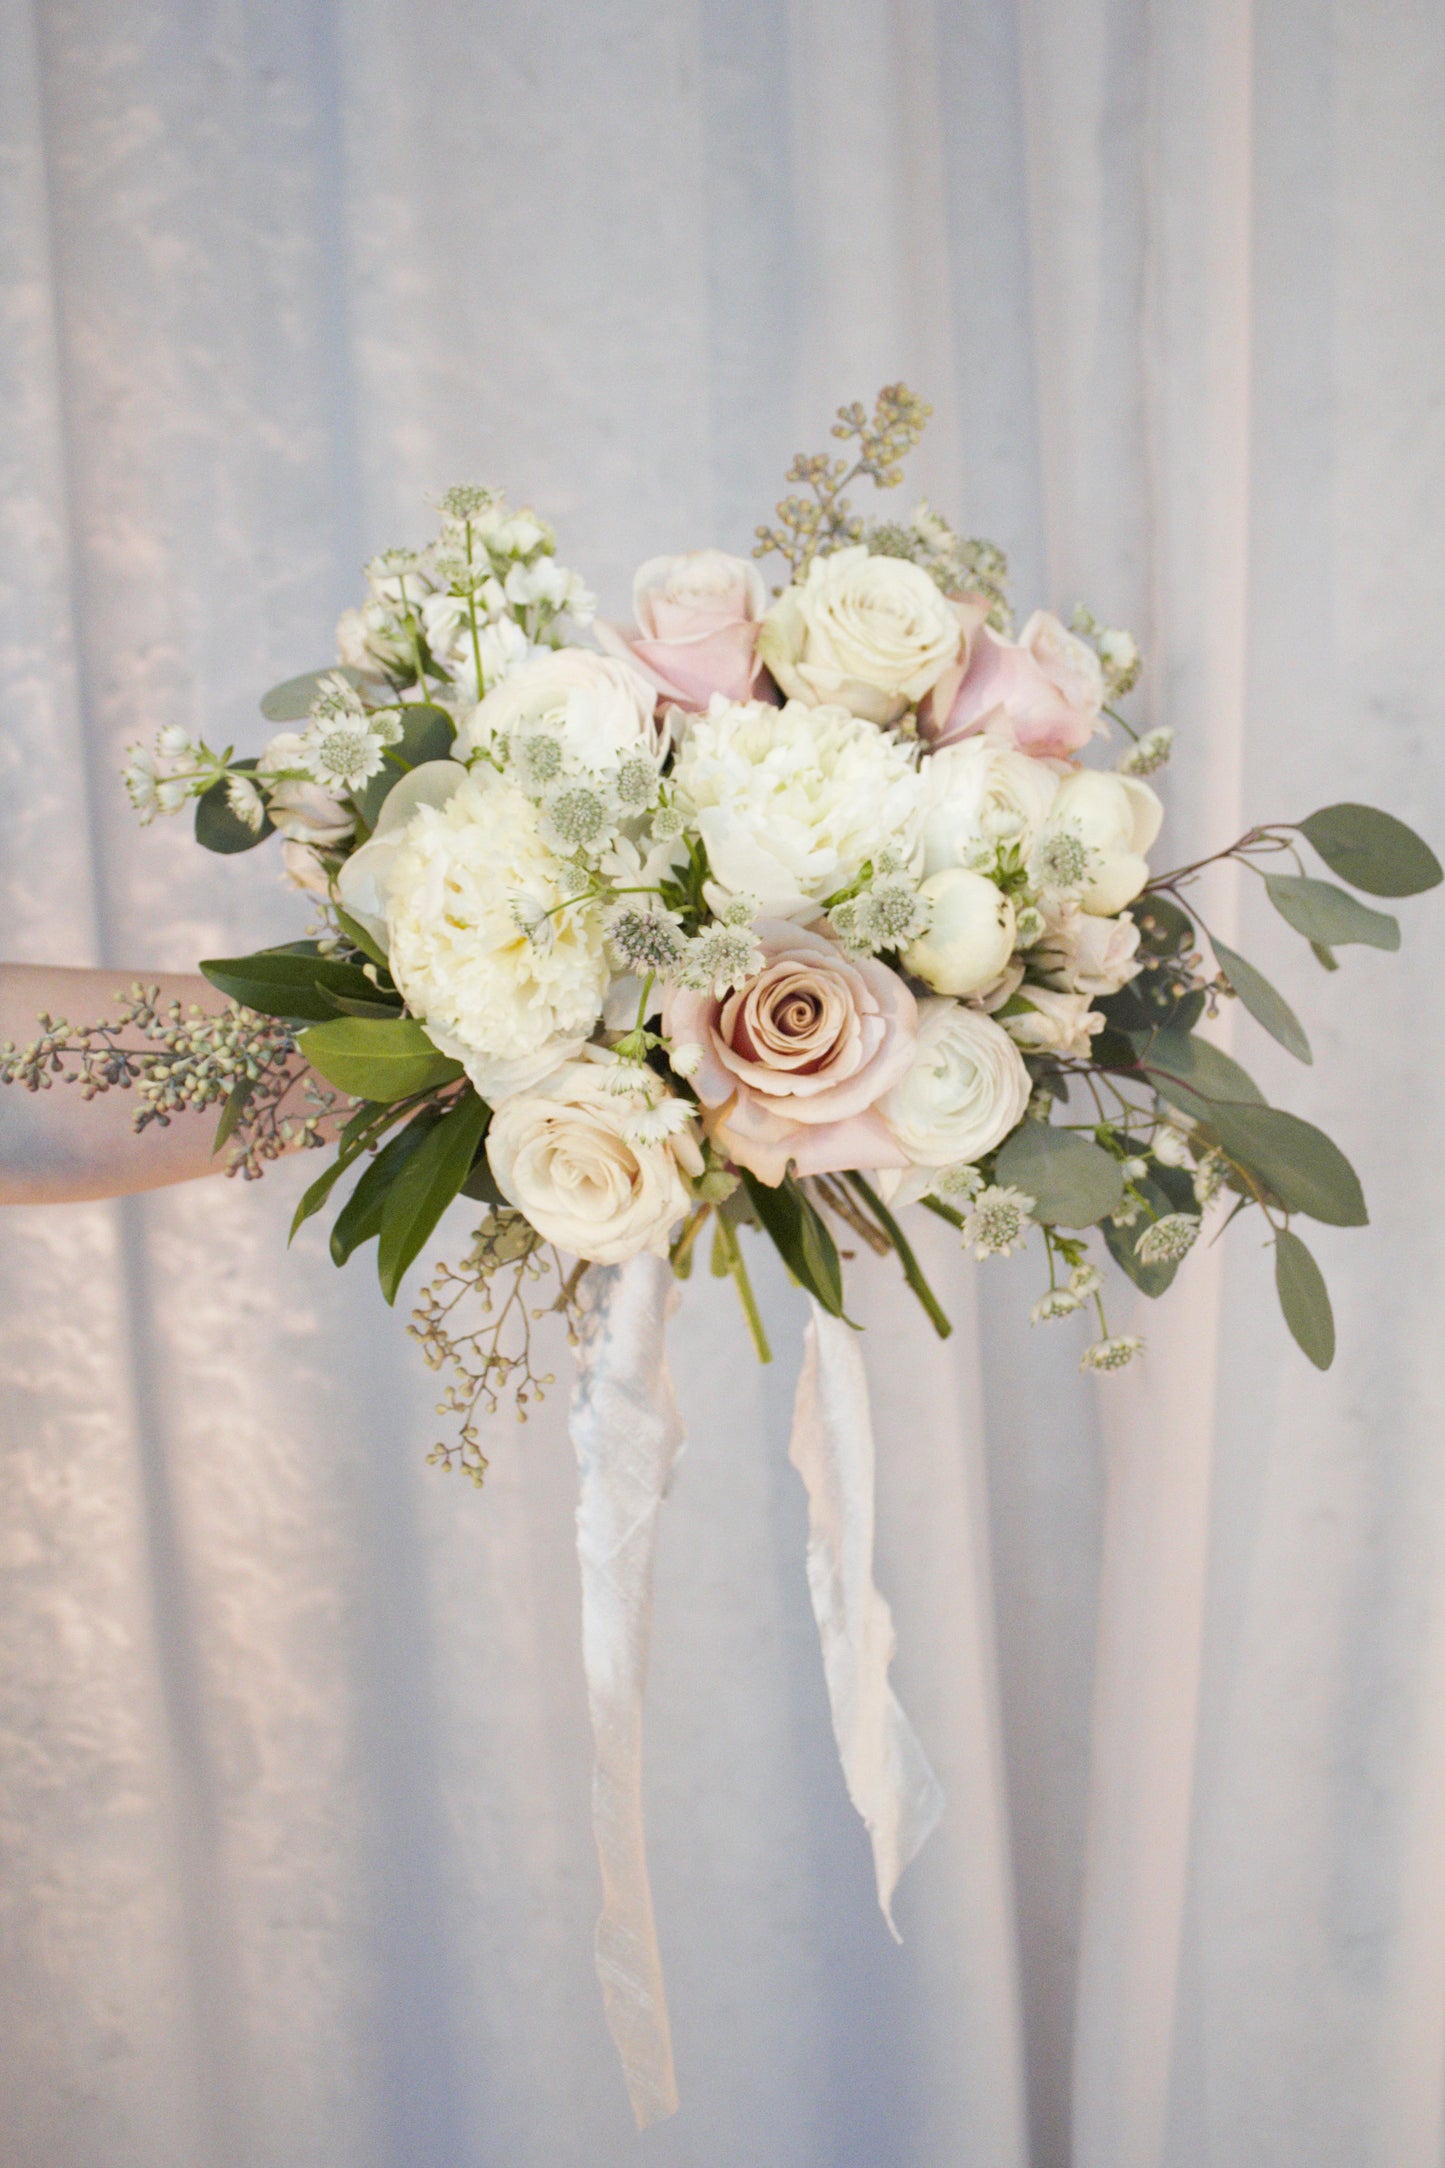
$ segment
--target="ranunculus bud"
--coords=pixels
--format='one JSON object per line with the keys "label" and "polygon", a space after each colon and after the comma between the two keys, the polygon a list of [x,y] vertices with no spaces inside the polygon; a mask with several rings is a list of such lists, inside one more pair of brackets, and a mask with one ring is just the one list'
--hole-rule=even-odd
{"label": "ranunculus bud", "polygon": [[1142,890],[1150,876],[1146,855],[1156,839],[1163,817],[1163,807],[1153,790],[1138,778],[1085,768],[1064,779],[1050,809],[1049,824],[1072,827],[1098,858],[1092,876],[1080,899],[1084,912],[1111,917],[1125,908]]}
{"label": "ranunculus bud", "polygon": [[1007,963],[1014,947],[1016,924],[1013,904],[989,879],[964,867],[951,867],[929,877],[921,886],[919,894],[932,908],[929,929],[907,949],[903,960],[907,969],[941,994],[962,997],[979,991],[997,979]]}

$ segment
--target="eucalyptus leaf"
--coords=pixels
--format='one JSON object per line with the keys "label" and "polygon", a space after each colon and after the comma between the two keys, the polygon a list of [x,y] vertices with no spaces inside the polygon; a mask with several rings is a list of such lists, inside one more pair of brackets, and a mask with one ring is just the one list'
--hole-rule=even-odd
{"label": "eucalyptus leaf", "polygon": [[1344,802],[1318,810],[1297,826],[1332,871],[1355,887],[1377,896],[1402,897],[1420,893],[1440,883],[1445,872],[1431,847],[1401,820],[1372,806]]}
{"label": "eucalyptus leaf", "polygon": [[279,723],[301,721],[307,718],[324,678],[339,676],[355,687],[365,682],[363,674],[352,666],[336,664],[324,669],[300,674],[273,687],[261,698],[260,711],[267,720]]}
{"label": "eucalyptus leaf", "polygon": [[339,1016],[303,1032],[298,1043],[305,1058],[328,1082],[352,1097],[386,1103],[457,1080],[464,1073],[460,1064],[440,1054],[419,1023],[409,1018],[389,1020]]}
{"label": "eucalyptus leaf", "polygon": [[1339,1148],[1316,1126],[1284,1110],[1251,1104],[1214,1104],[1208,1109],[1208,1122],[1228,1157],[1255,1175],[1288,1211],[1302,1213],[1329,1224],[1352,1226],[1368,1224],[1368,1213],[1357,1175]]}
{"label": "eucalyptus leaf", "polygon": [[[222,777],[197,799],[195,810],[195,833],[198,843],[213,852],[224,855],[236,855],[256,847],[275,832],[268,814],[263,816],[260,826],[254,829],[240,819],[230,806],[227,781]],[[232,766],[237,772],[252,773],[257,767],[256,759],[233,761]]]}
{"label": "eucalyptus leaf", "polygon": [[814,1207],[791,1176],[775,1187],[764,1183],[744,1169],[741,1179],[763,1229],[769,1235],[794,1278],[833,1316],[844,1317],[844,1295],[841,1263],[832,1236]]}
{"label": "eucalyptus leaf", "polygon": [[[1148,1263],[1138,1256],[1137,1245],[1139,1238],[1151,1221],[1142,1213],[1132,1226],[1118,1227],[1106,1219],[1102,1230],[1106,1246],[1127,1276],[1148,1298],[1157,1299],[1170,1287],[1183,1261],[1180,1257]],[[1155,1219],[1186,1208],[1172,1198],[1151,1175],[1143,1178],[1133,1185],[1145,1199]],[[1198,1211],[1191,1192],[1187,1210]]]}
{"label": "eucalyptus leaf", "polygon": [[404,723],[401,741],[385,750],[381,768],[354,795],[354,801],[368,828],[374,829],[382,807],[393,788],[411,769],[449,757],[456,736],[454,719],[447,711],[430,703],[405,703],[398,711]]}
{"label": "eucalyptus leaf", "polygon": [[465,1181],[491,1116],[489,1106],[469,1089],[430,1130],[398,1172],[387,1192],[379,1231],[378,1273],[385,1300],[394,1303],[403,1277]]}
{"label": "eucalyptus leaf", "polygon": [[1272,903],[1289,924],[1308,940],[1328,947],[1359,943],[1392,952],[1400,947],[1400,926],[1393,916],[1371,910],[1346,891],[1328,882],[1295,875],[1266,875],[1265,886]]}
{"label": "eucalyptus leaf", "polygon": [[397,1175],[436,1125],[439,1116],[436,1110],[428,1107],[419,1114],[371,1159],[332,1226],[329,1241],[330,1256],[338,1267],[343,1266],[358,1247],[379,1235],[385,1203]]}
{"label": "eucalyptus leaf", "polygon": [[1042,1123],[1025,1121],[1001,1148],[996,1161],[996,1180],[1001,1184],[1014,1186],[1035,1199],[1034,1217],[1044,1224],[1078,1227],[1093,1225],[1115,1210],[1122,1198],[1124,1183],[1120,1162],[1085,1137]]}
{"label": "eucalyptus leaf", "polygon": [[1190,1116],[1207,1118],[1216,1102],[1244,1102],[1264,1104],[1263,1095],[1240,1064],[1210,1042],[1188,1033],[1160,1032],[1141,1056],[1140,1067],[1150,1076],[1160,1097]]}
{"label": "eucalyptus leaf", "polygon": [[1304,1242],[1288,1228],[1277,1233],[1275,1265],[1277,1295],[1289,1330],[1302,1351],[1318,1369],[1328,1370],[1335,1354],[1335,1326],[1327,1287],[1316,1261]]}
{"label": "eucalyptus leaf", "polygon": [[1318,962],[1328,972],[1334,972],[1339,969],[1339,965],[1330,948],[1323,943],[1312,940],[1309,945]]}
{"label": "eucalyptus leaf", "polygon": [[1248,1011],[1276,1041],[1303,1063],[1312,1064],[1312,1053],[1307,1037],[1295,1014],[1269,981],[1244,958],[1211,936],[1216,957],[1229,983]]}
{"label": "eucalyptus leaf", "polygon": [[375,1001],[378,992],[358,966],[321,954],[312,943],[299,943],[238,958],[204,960],[199,967],[208,981],[233,1000],[258,1013],[290,1020],[323,1022],[338,1013],[332,996]]}

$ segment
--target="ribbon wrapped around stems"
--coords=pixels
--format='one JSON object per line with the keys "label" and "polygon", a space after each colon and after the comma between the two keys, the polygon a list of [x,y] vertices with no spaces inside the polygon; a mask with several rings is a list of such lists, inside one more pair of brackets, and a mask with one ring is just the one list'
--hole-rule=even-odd
{"label": "ribbon wrapped around stems", "polygon": [[[604,1897],[596,1932],[596,1961],[608,2020],[639,2129],[672,2114],[678,2104],[668,2015],[647,1870],[642,1801],[642,1701],[647,1665],[657,1513],[684,1437],[666,1359],[665,1329],[680,1294],[667,1262],[644,1254],[622,1266],[592,1267],[583,1281],[584,1310],[569,1425],[579,1464],[578,1532],[584,1661],[595,1749],[592,1807]],[[891,1614],[873,1582],[874,1443],[859,1335],[812,1304],[789,1453],[808,1490],[807,1578],[821,1642],[833,1727],[849,1795],[870,1833],[880,1908],[896,1940],[891,1901],[899,1876],[942,1815],[943,1794],[887,1677],[895,1645]]]}

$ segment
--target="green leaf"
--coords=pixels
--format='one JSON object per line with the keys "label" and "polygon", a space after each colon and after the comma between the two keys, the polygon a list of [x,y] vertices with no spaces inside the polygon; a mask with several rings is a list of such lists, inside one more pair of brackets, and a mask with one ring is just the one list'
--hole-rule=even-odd
{"label": "green leaf", "polygon": [[1080,1227],[1095,1224],[1117,1208],[1123,1193],[1123,1175],[1119,1162],[1096,1144],[1075,1133],[1041,1123],[1025,1121],[1001,1148],[996,1161],[996,1181],[1016,1187],[1035,1199],[1035,1217],[1044,1224]]}
{"label": "green leaf", "polygon": [[356,1160],[369,1142],[399,1118],[389,1108],[364,1107],[343,1126],[337,1157],[305,1191],[296,1209],[288,1237],[288,1243],[293,1240],[300,1227],[324,1205],[340,1177]]}
{"label": "green leaf", "polygon": [[428,1106],[372,1158],[332,1226],[328,1247],[334,1263],[343,1267],[356,1248],[379,1234],[386,1200],[398,1174],[440,1119],[439,1111]]}
{"label": "green leaf", "polygon": [[1290,1332],[1305,1355],[1319,1369],[1328,1370],[1335,1354],[1335,1327],[1327,1287],[1315,1259],[1302,1240],[1289,1229],[1281,1229],[1276,1237],[1276,1286],[1281,1308]]}
{"label": "green leaf", "polygon": [[402,1279],[466,1179],[490,1118],[490,1108],[471,1088],[437,1121],[391,1181],[381,1216],[377,1273],[386,1301],[394,1304]]}
{"label": "green leaf", "polygon": [[381,769],[354,794],[354,801],[368,827],[374,829],[384,801],[404,774],[421,765],[449,757],[455,737],[455,722],[445,709],[426,703],[405,703],[399,710],[404,722],[402,740],[386,750]]}
{"label": "green leaf", "polygon": [[[195,813],[195,833],[198,843],[211,851],[225,855],[239,854],[257,846],[275,831],[268,815],[264,815],[259,829],[252,829],[233,812],[228,801],[226,780],[222,777],[197,799]],[[231,763],[235,771],[252,773],[258,764],[254,758]]]}
{"label": "green leaf", "polygon": [[401,1012],[401,1003],[399,995],[389,999],[376,989],[370,999],[356,999],[335,992],[324,986],[321,990],[329,1005],[328,1014],[340,1014],[370,1018],[388,1019],[397,1017]]}
{"label": "green leaf", "polygon": [[1311,941],[1309,945],[1318,962],[1328,972],[1335,972],[1340,968],[1331,950],[1322,942]]}
{"label": "green leaf", "polygon": [[[1166,1028],[1188,1032],[1204,1009],[1205,995],[1182,985],[1177,959],[1192,949],[1196,938],[1193,921],[1170,897],[1145,893],[1132,908],[1140,932],[1139,959],[1143,968],[1123,989],[1095,1004],[1108,1020],[1112,1032],[1135,1036]],[[1114,1056],[1107,1050],[1099,1057],[1108,1061]]]}
{"label": "green leaf", "polygon": [[374,964],[383,969],[389,969],[389,959],[373,937],[361,924],[336,906],[336,918],[341,931],[352,944]]}
{"label": "green leaf", "polygon": [[223,1107],[212,1148],[213,1157],[219,1153],[234,1133],[245,1110],[256,1089],[256,1080],[244,1077],[231,1090]]}
{"label": "green leaf", "polygon": [[1305,1033],[1294,1013],[1268,980],[1241,956],[1211,936],[1216,957],[1234,991],[1257,1022],[1288,1051],[1303,1063],[1312,1064],[1312,1053]]}
{"label": "green leaf", "polygon": [[[1131,1227],[1117,1227],[1106,1219],[1102,1230],[1108,1250],[1132,1282],[1148,1297],[1157,1300],[1172,1284],[1183,1260],[1178,1258],[1150,1263],[1139,1258],[1136,1245],[1139,1238],[1151,1221],[1142,1213]],[[1146,1200],[1156,1218],[1187,1207],[1172,1199],[1152,1176],[1147,1176],[1133,1185]],[[1198,1210],[1190,1188],[1187,1209],[1192,1213]]]}
{"label": "green leaf", "polygon": [[1329,1224],[1352,1226],[1368,1224],[1368,1213],[1357,1175],[1339,1148],[1316,1126],[1283,1110],[1252,1104],[1214,1104],[1208,1110],[1208,1122],[1228,1157],[1254,1174],[1288,1211],[1302,1213]]}
{"label": "green leaf", "polygon": [[844,1317],[844,1295],[841,1263],[832,1237],[815,1208],[791,1176],[775,1187],[764,1183],[744,1169],[741,1179],[764,1230],[769,1235],[795,1279],[833,1316]]}
{"label": "green leaf", "polygon": [[1190,1034],[1160,1032],[1139,1059],[1141,1069],[1152,1078],[1161,1097],[1193,1117],[1208,1117],[1215,1102],[1246,1102],[1264,1105],[1263,1095],[1240,1065],[1212,1043]]}
{"label": "green leaf", "polygon": [[238,958],[204,960],[199,967],[205,977],[224,994],[260,1014],[298,1021],[326,1021],[338,1013],[331,995],[375,1002],[378,991],[357,965],[320,954],[313,943],[303,942]]}
{"label": "green leaf", "polygon": [[1391,915],[1373,911],[1334,884],[1300,876],[1267,875],[1264,883],[1272,903],[1289,924],[1309,941],[1330,947],[1358,943],[1389,951],[1400,948],[1399,922]]}
{"label": "green leaf", "polygon": [[1353,886],[1376,896],[1401,897],[1419,893],[1440,884],[1445,872],[1434,852],[1417,833],[1393,816],[1375,808],[1355,803],[1342,803],[1321,809],[1297,825],[1330,869]]}
{"label": "green leaf", "polygon": [[300,1035],[299,1046],[306,1059],[329,1083],[350,1096],[384,1104],[456,1080],[464,1073],[460,1064],[441,1054],[419,1024],[411,1019],[383,1020],[341,1016],[317,1025]]}
{"label": "green leaf", "polygon": [[351,666],[333,664],[326,669],[304,673],[274,686],[262,697],[259,710],[267,720],[274,722],[292,722],[306,719],[324,677],[340,676],[356,687],[363,683],[363,674]]}

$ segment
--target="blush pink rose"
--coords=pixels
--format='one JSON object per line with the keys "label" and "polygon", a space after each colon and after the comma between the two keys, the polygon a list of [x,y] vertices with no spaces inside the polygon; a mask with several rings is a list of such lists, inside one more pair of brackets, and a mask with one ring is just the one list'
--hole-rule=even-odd
{"label": "blush pink rose", "polygon": [[763,967],[747,985],[723,998],[674,987],[663,999],[663,1029],[674,1043],[700,1045],[703,1055],[690,1079],[703,1108],[703,1127],[729,1158],[772,1187],[784,1180],[790,1161],[800,1176],[852,1169],[902,1168],[909,1162],[876,1104],[910,1068],[917,1031],[916,1000],[899,975],[873,959],[851,957],[829,936],[765,918],[754,926],[766,956]]}
{"label": "blush pink rose", "polygon": [[651,559],[638,570],[634,583],[635,628],[597,623],[596,636],[607,651],[639,665],[661,694],[687,710],[705,711],[715,693],[737,702],[770,695],[758,691],[763,668],[756,652],[759,623],[767,603],[766,589],[756,566],[717,550],[706,550]]}
{"label": "blush pink rose", "polygon": [[983,627],[961,676],[951,676],[936,686],[923,730],[935,747],[951,744],[974,733],[985,732],[1034,757],[1064,758],[1078,751],[1099,730],[1104,691],[1101,667],[1092,646],[1072,634],[1051,613],[1036,611],[1015,643]]}

